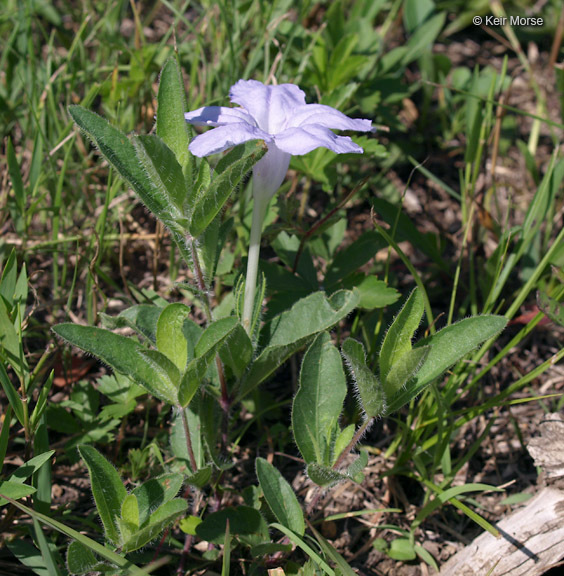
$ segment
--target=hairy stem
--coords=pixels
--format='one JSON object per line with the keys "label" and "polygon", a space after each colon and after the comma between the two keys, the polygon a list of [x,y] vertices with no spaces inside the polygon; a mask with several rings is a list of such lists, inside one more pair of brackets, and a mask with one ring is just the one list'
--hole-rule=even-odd
{"label": "hairy stem", "polygon": [[[212,315],[208,292],[206,286],[203,272],[200,263],[194,238],[190,235],[187,239],[192,258],[193,266],[193,270],[198,287],[202,295],[202,299],[206,318],[208,324],[212,322]],[[220,405],[225,414],[229,412],[231,401],[228,392],[223,365],[219,356],[220,355],[216,355],[216,364],[220,383],[221,393]]]}
{"label": "hairy stem", "polygon": [[186,409],[181,408],[181,412],[183,425],[186,438],[186,444],[192,470],[192,473],[197,473],[198,468],[193,449],[191,436],[190,432],[189,425],[186,413]]}

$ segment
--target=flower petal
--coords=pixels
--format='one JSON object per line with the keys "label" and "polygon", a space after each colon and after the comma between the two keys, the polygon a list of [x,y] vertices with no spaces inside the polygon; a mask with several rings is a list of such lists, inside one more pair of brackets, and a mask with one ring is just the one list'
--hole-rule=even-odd
{"label": "flower petal", "polygon": [[185,114],[185,120],[190,124],[198,126],[219,126],[237,123],[246,122],[254,126],[256,125],[252,117],[244,110],[240,108],[234,108],[215,106],[203,107]]}
{"label": "flower petal", "polygon": [[295,110],[287,127],[300,127],[312,125],[322,126],[327,128],[343,130],[351,130],[365,132],[373,130],[371,121],[366,119],[354,119],[350,118],[341,112],[327,105],[315,104],[308,104]]}
{"label": "flower petal", "polygon": [[283,84],[275,86],[266,86],[262,83],[255,80],[239,80],[230,90],[231,101],[242,106],[253,117],[260,128],[272,134],[284,129],[297,108],[305,105],[305,94],[298,86],[291,84]]}
{"label": "flower petal", "polygon": [[319,147],[324,147],[338,154],[345,153],[363,153],[363,149],[346,136],[338,136],[329,129],[318,125],[308,125],[301,127],[295,127],[284,130],[283,132],[274,136],[274,141],[278,148],[283,151],[293,155],[303,155]]}
{"label": "flower petal", "polygon": [[220,126],[203,134],[199,135],[190,142],[189,147],[190,152],[196,156],[201,157],[221,152],[229,148],[248,141],[255,140],[264,140],[268,142],[272,141],[272,137],[260,129],[245,123],[238,123],[225,126]]}

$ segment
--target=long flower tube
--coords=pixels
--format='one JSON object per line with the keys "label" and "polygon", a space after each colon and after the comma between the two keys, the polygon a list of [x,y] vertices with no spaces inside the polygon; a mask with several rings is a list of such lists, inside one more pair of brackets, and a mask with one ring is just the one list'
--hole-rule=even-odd
{"label": "long flower tube", "polygon": [[289,84],[267,86],[255,80],[239,80],[230,90],[231,102],[241,107],[237,108],[214,106],[204,107],[185,114],[186,122],[198,126],[209,126],[215,129],[199,135],[190,142],[189,149],[195,156],[202,157],[218,153],[242,143],[253,140],[264,140],[269,150],[253,168],[253,196],[254,202],[245,287],[243,314],[243,325],[250,335],[257,277],[261,236],[263,222],[269,202],[284,180],[292,155],[302,155],[322,146],[336,153],[363,153],[363,149],[347,137],[334,134],[332,129],[368,132],[373,130],[371,121],[366,119],[352,119],[332,107],[319,104],[306,104],[304,92],[297,85]]}

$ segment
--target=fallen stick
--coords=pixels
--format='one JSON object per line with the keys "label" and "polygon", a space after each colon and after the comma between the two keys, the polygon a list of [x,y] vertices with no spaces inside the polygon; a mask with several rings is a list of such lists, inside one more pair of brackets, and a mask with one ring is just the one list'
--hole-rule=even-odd
{"label": "fallen stick", "polygon": [[499,539],[488,533],[482,534],[448,561],[441,569],[439,576],[540,576],[549,568],[560,561],[564,556],[564,491],[553,488],[545,488],[524,506],[499,522],[496,526],[502,535]]}

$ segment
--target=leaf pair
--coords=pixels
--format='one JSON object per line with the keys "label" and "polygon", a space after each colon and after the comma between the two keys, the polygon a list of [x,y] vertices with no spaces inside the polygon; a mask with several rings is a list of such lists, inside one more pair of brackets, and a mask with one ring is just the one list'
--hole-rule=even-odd
{"label": "leaf pair", "polygon": [[61,324],[53,328],[54,332],[68,342],[97,357],[116,371],[129,377],[158,399],[181,408],[187,407],[204,380],[209,367],[216,355],[228,341],[236,349],[229,348],[225,355],[234,372],[240,374],[250,359],[252,349],[249,339],[236,317],[229,317],[213,322],[203,331],[188,318],[190,309],[182,303],[173,303],[161,308],[143,305],[131,308],[120,315],[114,322],[115,326],[128,325],[149,339],[156,349],[149,348],[132,339],[100,328],[66,324]]}
{"label": "leaf pair", "polygon": [[[79,452],[86,464],[89,472],[92,490],[97,510],[103,525],[106,539],[125,553],[137,550],[154,539],[187,510],[187,501],[175,497],[183,484],[183,476],[179,474],[166,474],[150,480],[141,485],[128,494],[116,470],[97,450],[90,446],[84,445],[79,447]],[[75,554],[69,547],[69,553],[73,558]]]}
{"label": "leaf pair", "polygon": [[181,250],[185,252],[183,238],[188,234],[198,238],[217,216],[233,191],[252,167],[266,152],[266,145],[262,142],[253,141],[237,147],[220,160],[211,180],[209,176],[209,167],[206,160],[202,160],[197,175],[194,159],[187,150],[191,133],[184,119],[186,104],[182,76],[175,58],[166,62],[161,74],[158,97],[158,113],[156,134],[128,137],[97,114],[79,106],[69,106],[69,113],[75,122],[97,147],[102,155],[134,191],[149,210],[170,229]]}
{"label": "leaf pair", "polygon": [[423,298],[418,290],[414,290],[392,323],[384,339],[379,356],[379,378],[368,365],[364,345],[350,338],[343,343],[340,355],[326,332],[319,334],[312,343],[304,356],[300,376],[300,386],[293,403],[292,426],[295,441],[307,465],[310,478],[319,485],[326,485],[346,479],[362,479],[361,473],[366,463],[366,454],[362,454],[346,471],[336,470],[334,465],[355,436],[354,425],[341,430],[339,420],[347,390],[346,381],[342,365],[343,359],[354,382],[360,405],[368,420],[394,412],[420,393],[446,370],[483,342],[499,333],[506,324],[506,318],[497,316],[482,316],[465,319],[412,346],[412,340],[424,314]]}
{"label": "leaf pair", "polygon": [[345,341],[342,348],[343,355],[356,384],[362,408],[369,418],[391,413],[398,410],[418,395],[431,383],[457,362],[484,342],[500,333],[507,323],[507,318],[499,316],[486,315],[467,318],[446,327],[435,334],[419,341],[413,347],[412,339],[421,321],[424,311],[423,297],[416,288],[411,294],[391,325],[383,341],[379,358],[379,379],[374,375],[366,364],[364,348],[361,344],[350,339]]}

